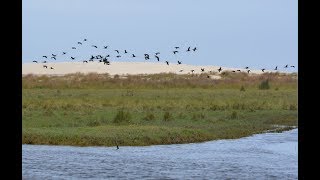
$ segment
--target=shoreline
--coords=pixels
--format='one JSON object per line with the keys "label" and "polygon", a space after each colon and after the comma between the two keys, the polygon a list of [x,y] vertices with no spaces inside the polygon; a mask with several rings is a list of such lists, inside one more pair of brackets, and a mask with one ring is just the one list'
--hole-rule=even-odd
{"label": "shoreline", "polygon": [[[228,140],[234,140],[248,137],[260,134],[275,133],[282,133],[288,131],[290,131],[294,129],[298,129],[298,126],[283,126],[279,127],[276,127],[273,129],[266,130],[261,132],[257,132],[244,136],[242,136],[234,138],[220,138],[208,140],[192,142],[171,143],[167,144],[156,144],[138,145],[120,145],[118,146],[135,147],[154,146],[165,145],[185,144],[198,143],[203,143],[211,141]],[[81,145],[77,145],[59,144],[28,144],[24,143],[21,145],[36,145],[55,146],[62,146],[81,147],[112,147],[117,145],[106,145],[108,146],[102,145],[93,145],[95,144],[82,146]]]}

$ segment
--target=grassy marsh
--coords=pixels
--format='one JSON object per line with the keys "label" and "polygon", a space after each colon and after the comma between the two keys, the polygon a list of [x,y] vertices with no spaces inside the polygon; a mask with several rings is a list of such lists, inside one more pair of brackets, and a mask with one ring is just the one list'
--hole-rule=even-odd
{"label": "grassy marsh", "polygon": [[[90,146],[114,146],[116,141],[121,145],[146,145],[197,142],[220,139],[238,138],[274,129],[274,125],[297,126],[297,74],[266,73],[262,75],[248,75],[244,73],[223,73],[222,79],[216,80],[207,78],[207,74],[195,75],[160,74],[148,75],[129,75],[125,77],[116,76],[111,78],[108,74],[90,74],[86,75],[82,74],[73,74],[62,76],[41,76],[27,75],[22,78],[22,117],[23,133],[22,142],[26,144],[44,144]],[[259,89],[260,84],[268,79],[270,89]]]}

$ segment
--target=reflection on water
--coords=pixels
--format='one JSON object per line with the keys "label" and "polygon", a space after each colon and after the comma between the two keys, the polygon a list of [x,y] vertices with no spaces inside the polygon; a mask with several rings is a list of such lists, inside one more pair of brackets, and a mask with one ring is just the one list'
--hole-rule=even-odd
{"label": "reflection on water", "polygon": [[140,147],[122,147],[118,150],[114,147],[80,147],[60,146],[26,145],[22,145],[22,171],[23,179],[113,179],[297,179],[298,173],[298,131],[295,129],[281,133],[272,133],[260,134],[244,138],[233,140],[221,140],[202,143],[171,145],[163,145]]}

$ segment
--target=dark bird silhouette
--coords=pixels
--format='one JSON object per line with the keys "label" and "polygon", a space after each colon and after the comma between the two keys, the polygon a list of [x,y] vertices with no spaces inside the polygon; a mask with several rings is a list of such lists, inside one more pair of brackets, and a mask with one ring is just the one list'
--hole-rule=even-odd
{"label": "dark bird silhouette", "polygon": [[88,63],[88,61],[84,60],[83,63]]}
{"label": "dark bird silhouette", "polygon": [[250,67],[245,67],[245,69],[248,69]]}
{"label": "dark bird silhouette", "polygon": [[195,70],[191,70],[192,74]]}
{"label": "dark bird silhouette", "polygon": [[119,50],[115,50],[118,54],[119,54]]}
{"label": "dark bird silhouette", "polygon": [[55,57],[57,55],[53,54],[51,55]]}
{"label": "dark bird silhouette", "polygon": [[132,57],[136,57],[133,53],[132,56]]}
{"label": "dark bird silhouette", "polygon": [[115,57],[119,58],[122,56],[119,55]]}
{"label": "dark bird silhouette", "polygon": [[76,57],[71,57],[72,60],[76,59],[74,58]]}
{"label": "dark bird silhouette", "polygon": [[198,50],[197,49],[196,46],[193,50],[194,51]]}
{"label": "dark bird silhouette", "polygon": [[80,43],[79,41],[78,44],[82,45],[81,41]]}
{"label": "dark bird silhouette", "polygon": [[237,72],[233,70],[232,72]]}
{"label": "dark bird silhouette", "polygon": [[201,68],[201,71],[204,72],[204,68]]}
{"label": "dark bird silhouette", "polygon": [[207,74],[207,78],[210,78],[209,74],[208,76]]}
{"label": "dark bird silhouette", "polygon": [[145,56],[145,60],[148,60],[150,58],[147,56]]}
{"label": "dark bird silhouette", "polygon": [[47,61],[43,61],[42,63],[47,63]]}
{"label": "dark bird silhouette", "polygon": [[124,53],[127,53],[126,49],[125,51],[124,49]]}
{"label": "dark bird silhouette", "polygon": [[261,69],[262,71],[263,73],[265,69]]}
{"label": "dark bird silhouette", "polygon": [[56,60],[56,57],[54,56],[50,58]]}
{"label": "dark bird silhouette", "polygon": [[250,71],[251,70],[247,70],[248,74]]}
{"label": "dark bird silhouette", "polygon": [[166,64],[169,65],[169,62],[167,61],[166,60]]}
{"label": "dark bird silhouette", "polygon": [[38,62],[34,60],[34,61],[31,62],[39,63]]}
{"label": "dark bird silhouette", "polygon": [[175,47],[175,49],[179,49],[179,47]]}
{"label": "dark bird silhouette", "polygon": [[190,51],[190,48],[192,47],[188,47],[187,51]]}
{"label": "dark bird silhouette", "polygon": [[276,66],[274,70],[277,70],[277,66]]}
{"label": "dark bird silhouette", "polygon": [[107,49],[108,47],[109,46],[104,46],[104,49]]}
{"label": "dark bird silhouette", "polygon": [[178,60],[178,64],[181,64],[183,62],[179,61]]}
{"label": "dark bird silhouette", "polygon": [[119,147],[117,144],[117,147],[116,145],[118,151]]}
{"label": "dark bird silhouette", "polygon": [[96,45],[92,45],[92,47],[98,48]]}
{"label": "dark bird silhouette", "polygon": [[157,52],[156,54],[155,52],[155,55],[159,55],[160,53],[161,52]]}
{"label": "dark bird silhouette", "polygon": [[[93,62],[95,60],[91,59],[89,61]],[[99,59],[99,61],[100,61],[100,60]]]}
{"label": "dark bird silhouette", "polygon": [[240,72],[242,71],[240,70],[236,70]]}
{"label": "dark bird silhouette", "polygon": [[76,49],[76,47],[72,47],[72,49]]}
{"label": "dark bird silhouette", "polygon": [[63,55],[67,54],[65,53],[67,52],[63,52]]}
{"label": "dark bird silhouette", "polygon": [[178,51],[173,51],[174,54],[178,53]]}
{"label": "dark bird silhouette", "polygon": [[182,70],[178,71],[180,72],[184,71]]}
{"label": "dark bird silhouette", "polygon": [[84,41],[87,41],[87,39],[84,39]]}
{"label": "dark bird silhouette", "polygon": [[288,65],[287,65],[283,68],[288,68]]}
{"label": "dark bird silhouette", "polygon": [[95,59],[95,58],[92,54],[90,58],[91,59]]}
{"label": "dark bird silhouette", "polygon": [[47,56],[43,56],[41,57],[47,58]]}
{"label": "dark bird silhouette", "polygon": [[159,60],[159,58],[156,54],[155,56],[157,59],[158,62]]}
{"label": "dark bird silhouette", "polygon": [[291,65],[293,66],[289,66],[295,68],[295,66]]}
{"label": "dark bird silhouette", "polygon": [[110,57],[110,55],[106,55],[106,57]]}
{"label": "dark bird silhouette", "polygon": [[50,67],[50,69],[55,69],[52,67]]}
{"label": "dark bird silhouette", "polygon": [[221,72],[222,70],[221,66],[218,70],[218,72]]}
{"label": "dark bird silhouette", "polygon": [[47,68],[47,65],[43,65],[44,68]]}

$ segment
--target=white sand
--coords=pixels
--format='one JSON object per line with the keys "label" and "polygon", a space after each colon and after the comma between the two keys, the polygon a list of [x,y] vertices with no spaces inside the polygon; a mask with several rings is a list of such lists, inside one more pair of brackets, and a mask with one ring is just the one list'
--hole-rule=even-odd
{"label": "white sand", "polygon": [[[105,65],[101,62],[94,62],[85,63],[81,62],[69,62],[47,63],[22,63],[22,75],[30,74],[41,75],[61,75],[80,72],[81,73],[89,73],[93,72],[98,73],[108,73],[111,75],[119,74],[117,75],[136,74],[144,74],[167,73],[186,74],[191,73],[191,70],[194,70],[194,73],[197,74],[202,73],[200,68],[204,68],[206,72],[212,71],[213,72],[218,72],[218,68],[221,66],[200,66],[200,65],[172,64],[168,65],[163,62],[111,62],[111,65]],[[232,68],[222,67],[222,72],[226,70],[232,71],[233,70],[237,70],[238,68]],[[260,70],[251,70],[250,73],[260,74],[263,72]],[[211,78],[215,79],[219,79],[221,77],[217,75],[211,75]],[[246,69],[239,68],[242,72],[246,72]],[[47,64],[48,68],[47,69],[42,66]],[[274,71],[269,71],[265,70],[265,72],[276,72]],[[51,66],[55,69],[50,69]],[[184,70],[181,73],[180,70]]]}

